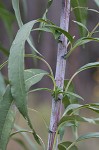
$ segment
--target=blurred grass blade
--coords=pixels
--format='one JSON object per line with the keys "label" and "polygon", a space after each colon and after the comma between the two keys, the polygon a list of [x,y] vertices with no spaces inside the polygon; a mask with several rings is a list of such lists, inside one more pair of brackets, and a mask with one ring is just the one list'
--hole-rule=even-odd
{"label": "blurred grass blade", "polygon": [[10,134],[12,129],[15,117],[15,113],[16,114],[14,109],[12,108],[15,106],[12,106],[13,99],[11,94],[10,87],[9,85],[6,89],[6,91],[4,95],[2,100],[0,102],[0,148],[1,150],[5,150],[7,146],[8,141],[9,141]]}
{"label": "blurred grass blade", "polygon": [[99,8],[99,0],[94,0],[94,1],[97,5]]}
{"label": "blurred grass blade", "polygon": [[[87,10],[80,9],[80,7],[86,7],[87,3],[87,0],[71,0],[71,5],[73,8],[78,7],[78,9],[74,9],[74,13],[76,18],[76,22],[77,21],[85,25],[86,25],[87,15]],[[86,30],[81,26],[79,26],[79,29],[81,37],[87,36],[86,35]]]}
{"label": "blurred grass blade", "polygon": [[6,54],[4,55],[9,56],[9,51],[5,48],[3,47],[1,43],[0,44],[0,51],[4,53],[2,54]]}
{"label": "blurred grass blade", "polygon": [[48,72],[45,71],[40,69],[28,69],[24,71],[24,75],[25,79],[26,90],[28,91],[31,86],[37,83],[46,75],[48,75]]}
{"label": "blurred grass blade", "polygon": [[5,82],[2,74],[1,73],[0,71],[0,100],[5,92]]}
{"label": "blurred grass blade", "polygon": [[4,6],[0,4],[0,18],[2,19],[8,34],[11,39],[12,37],[12,26],[15,20],[15,17],[10,11],[6,10],[6,8]]}
{"label": "blurred grass blade", "polygon": [[75,141],[77,142],[88,139],[93,138],[99,138],[99,132],[92,132],[94,133],[89,133],[81,136]]}
{"label": "blurred grass blade", "polygon": [[19,144],[24,150],[29,150],[26,145],[25,142],[22,142],[24,141],[18,138],[13,138],[13,140]]}
{"label": "blurred grass blade", "polygon": [[[22,135],[26,141],[33,150],[37,150],[37,148],[34,142],[33,143],[33,139],[32,141],[31,139],[26,133],[22,132],[20,132],[20,135]],[[19,130],[23,130],[24,129],[19,126],[15,124],[14,125],[15,129],[19,131]]]}
{"label": "blurred grass blade", "polygon": [[[13,10],[14,8],[16,18],[19,26],[21,28],[23,24],[21,17],[19,6],[19,0],[12,0]],[[29,37],[27,39],[28,42],[33,51],[34,51],[40,55],[41,55],[36,49],[34,46],[34,44],[31,36],[29,34]]]}

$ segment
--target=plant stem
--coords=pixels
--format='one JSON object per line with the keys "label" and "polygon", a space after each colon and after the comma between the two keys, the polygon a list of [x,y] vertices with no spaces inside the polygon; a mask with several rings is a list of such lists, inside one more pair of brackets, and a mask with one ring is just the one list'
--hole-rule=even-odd
{"label": "plant stem", "polygon": [[[56,73],[55,77],[56,85],[57,86],[62,89],[63,89],[64,83],[65,72],[66,64],[66,60],[61,56],[64,56],[67,52],[67,46],[68,42],[66,37],[63,35],[62,34],[60,38],[61,42],[58,45],[57,60],[56,69]],[[49,135],[48,138],[48,145],[47,150],[52,150],[54,141],[57,128],[57,127],[60,117],[62,105],[62,101],[61,98],[58,98],[58,100],[55,100],[53,97],[52,102],[52,109],[50,121]],[[69,22],[70,8],[70,0],[62,0],[62,8],[60,22],[60,27],[65,30],[68,31],[69,26]],[[56,145],[54,150],[57,150],[58,138],[56,144]]]}

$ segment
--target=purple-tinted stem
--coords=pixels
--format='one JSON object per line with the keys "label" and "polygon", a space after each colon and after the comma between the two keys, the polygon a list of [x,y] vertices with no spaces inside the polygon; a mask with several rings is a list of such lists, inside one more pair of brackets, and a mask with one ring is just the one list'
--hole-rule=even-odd
{"label": "purple-tinted stem", "polygon": [[[64,56],[67,52],[67,38],[63,35],[62,34],[60,38],[61,42],[58,45],[57,59],[56,70],[55,78],[56,84],[59,88],[63,89],[64,83],[65,72],[66,66],[66,60],[61,56]],[[61,110],[62,106],[62,102],[61,100],[57,101],[54,100],[54,97],[52,100],[52,109],[50,121],[50,125],[49,130],[50,130],[48,138],[48,145],[47,150],[52,150],[54,142],[56,132],[58,123],[60,118]],[[65,30],[68,31],[69,25],[70,8],[70,0],[62,0],[62,8],[60,22],[60,27]],[[56,149],[54,150],[57,150],[57,146],[56,144]]]}

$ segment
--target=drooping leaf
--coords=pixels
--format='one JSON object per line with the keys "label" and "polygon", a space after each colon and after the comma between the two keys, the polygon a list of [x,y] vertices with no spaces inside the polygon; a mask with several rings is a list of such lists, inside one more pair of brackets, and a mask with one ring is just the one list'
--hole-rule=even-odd
{"label": "drooping leaf", "polygon": [[[77,21],[85,25],[86,25],[87,15],[87,10],[80,9],[80,7],[86,7],[87,3],[87,0],[82,0],[84,1],[80,0],[71,0],[71,5],[73,8],[78,7],[78,9],[74,9],[74,13],[76,18],[76,22]],[[79,26],[80,35],[84,37],[85,35],[86,37],[86,30],[81,26]]]}
{"label": "drooping leaf", "polygon": [[[65,150],[73,143],[69,141],[65,141],[67,142],[63,142],[59,144],[58,145],[58,150]],[[78,150],[77,146],[73,145],[69,150]]]}
{"label": "drooping leaf", "polygon": [[9,140],[10,135],[13,125],[15,117],[15,113],[16,114],[14,109],[12,108],[15,106],[12,106],[13,99],[11,94],[10,87],[11,86],[8,86],[2,100],[0,102],[0,149],[2,150],[6,150],[7,144]]}
{"label": "drooping leaf", "polygon": [[17,107],[22,115],[23,115],[24,118],[27,119],[28,123],[30,127],[33,131],[33,134],[36,141],[40,144],[39,139],[35,132],[33,128],[30,120],[28,115],[27,104],[27,96],[25,84],[24,73],[24,52],[25,42],[29,37],[31,30],[33,26],[36,22],[37,21],[31,21],[29,22],[21,27],[21,28],[18,32],[16,36],[14,41],[13,42],[10,50],[10,54],[8,64],[8,70],[9,80],[11,84],[11,92]]}
{"label": "drooping leaf", "polygon": [[25,82],[27,91],[28,91],[30,87],[38,82],[46,75],[48,75],[48,72],[45,71],[40,69],[28,69],[24,71]]}
{"label": "drooping leaf", "polygon": [[0,99],[1,99],[5,91],[5,84],[3,76],[0,71]]}

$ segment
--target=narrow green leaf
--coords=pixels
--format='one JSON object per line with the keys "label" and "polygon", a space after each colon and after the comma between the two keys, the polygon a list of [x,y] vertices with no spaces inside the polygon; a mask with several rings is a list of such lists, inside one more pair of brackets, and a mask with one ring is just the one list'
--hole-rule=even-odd
{"label": "narrow green leaf", "polygon": [[[59,144],[58,145],[58,150],[65,150],[73,143],[69,141],[65,141],[67,142],[63,142]],[[68,150],[78,150],[78,148],[74,145]]]}
{"label": "narrow green leaf", "polygon": [[73,46],[68,52],[65,57],[66,58],[68,58],[70,55],[77,47],[90,42],[94,41],[99,42],[99,38],[85,37],[80,39],[79,39],[75,42]]}
{"label": "narrow green leaf", "polygon": [[[85,122],[93,124],[99,124],[99,118],[92,118],[94,119],[90,118],[92,119],[84,117],[77,115],[74,115],[70,116],[63,116],[60,120],[58,125],[60,130],[61,126],[59,125],[63,125],[69,123],[67,122],[72,122],[73,124],[73,121],[81,122]],[[75,126],[75,123],[74,124]],[[71,123],[71,125],[72,125],[72,124]]]}
{"label": "narrow green leaf", "polygon": [[28,69],[24,71],[25,83],[27,91],[28,91],[31,86],[37,83],[46,75],[48,75],[48,72],[45,71],[40,69]]}
{"label": "narrow green leaf", "polygon": [[[19,6],[19,0],[12,0],[13,10],[14,8],[16,18],[19,26],[20,28],[24,25],[23,24],[21,17]],[[28,42],[31,48],[36,52],[41,55],[36,49],[34,46],[33,41],[31,36],[30,35],[27,39]]]}
{"label": "narrow green leaf", "polygon": [[82,97],[75,93],[71,92],[66,92],[67,95],[69,95],[73,96],[78,99],[84,100]]}
{"label": "narrow green leaf", "polygon": [[[77,0],[71,0],[71,5],[73,8],[78,7],[78,9],[75,9],[73,10],[76,18],[76,22],[77,21],[85,25],[86,25],[87,15],[87,10],[84,10],[79,7],[86,7],[87,3],[87,0],[82,0],[84,1],[79,0],[81,1]],[[80,35],[84,37],[85,35],[86,37],[86,30],[81,26],[79,26]]]}
{"label": "narrow green leaf", "polygon": [[88,34],[89,32],[88,28],[82,23],[77,21],[76,21],[73,20],[73,22],[77,24],[83,28],[87,31]]}
{"label": "narrow green leaf", "polygon": [[99,132],[92,132],[94,133],[89,133],[81,136],[75,141],[78,142],[86,139],[95,138],[99,138]]}
{"label": "narrow green leaf", "polygon": [[[49,27],[47,28],[51,29],[52,33],[53,33],[54,37],[57,37],[57,33],[59,37],[61,34],[64,34],[72,44],[73,40],[74,41],[73,37],[66,31],[55,25],[45,25],[45,27]],[[53,29],[55,30],[52,30]]]}
{"label": "narrow green leaf", "polygon": [[99,67],[99,62],[92,62],[94,63],[89,63],[83,66],[79,69],[78,69],[76,73],[75,71],[75,73],[70,79],[66,87],[65,91],[66,93],[72,81],[76,75],[85,70],[92,68]]}
{"label": "narrow green leaf", "polygon": [[52,92],[54,91],[48,88],[36,88],[38,89],[34,89],[28,92],[29,93],[39,91],[43,91],[41,90],[46,91],[53,93]]}
{"label": "narrow green leaf", "polygon": [[92,62],[94,63],[89,63],[83,66],[79,69],[78,69],[77,73],[78,73],[87,69],[94,68],[95,67],[99,67],[99,62]]}
{"label": "narrow green leaf", "polygon": [[2,150],[6,150],[7,144],[9,140],[10,135],[13,125],[15,117],[15,110],[12,108],[15,106],[12,106],[13,99],[11,95],[10,87],[8,86],[2,100],[0,102],[0,149]]}
{"label": "narrow green leaf", "polygon": [[71,109],[72,111],[72,115],[74,111],[75,112],[81,109],[86,108],[87,108],[98,113],[99,113],[99,109],[98,106],[99,108],[99,103],[93,103],[91,104],[87,104],[83,105],[79,104],[70,104],[65,110],[63,116],[65,116]]}
{"label": "narrow green leaf", "polygon": [[38,21],[31,21],[21,27],[16,36],[14,41],[13,42],[10,50],[10,54],[8,64],[8,70],[9,80],[11,84],[11,92],[17,107],[18,108],[20,112],[26,120],[27,120],[30,127],[33,131],[33,134],[36,141],[40,144],[38,136],[37,137],[36,133],[33,128],[30,120],[28,115],[27,104],[27,96],[25,84],[24,73],[24,52],[25,42],[29,37],[31,31],[33,27],[33,25]]}

